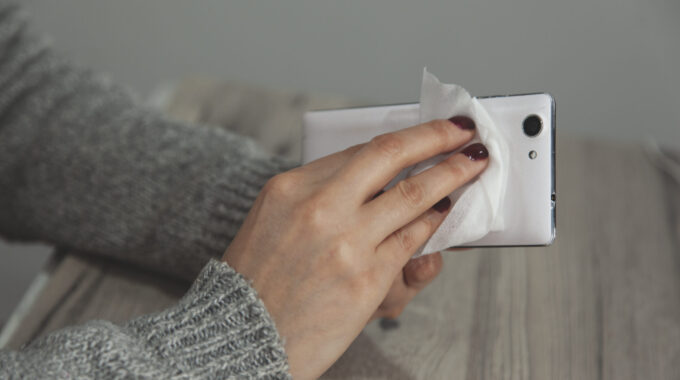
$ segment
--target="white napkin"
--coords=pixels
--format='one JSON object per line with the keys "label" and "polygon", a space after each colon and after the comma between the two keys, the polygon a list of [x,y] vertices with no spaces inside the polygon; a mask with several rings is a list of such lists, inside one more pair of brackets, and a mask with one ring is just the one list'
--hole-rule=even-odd
{"label": "white napkin", "polygon": [[[475,121],[477,133],[473,142],[483,142],[489,153],[489,164],[485,171],[475,180],[450,194],[453,205],[447,217],[440,227],[424,246],[413,257],[431,253],[477,240],[492,231],[504,230],[504,218],[502,213],[507,183],[508,173],[509,151],[507,143],[500,129],[495,125],[483,106],[462,87],[454,84],[443,84],[433,75],[424,69],[420,100],[420,121],[425,122],[435,119],[447,119],[453,116],[467,116]],[[458,151],[445,155],[439,155],[407,169],[407,176],[416,175]]]}

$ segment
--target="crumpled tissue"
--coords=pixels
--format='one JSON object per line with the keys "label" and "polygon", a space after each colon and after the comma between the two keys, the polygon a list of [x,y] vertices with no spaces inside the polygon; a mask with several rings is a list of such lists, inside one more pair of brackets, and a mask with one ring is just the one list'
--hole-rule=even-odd
{"label": "crumpled tissue", "polygon": [[[463,87],[453,84],[443,84],[435,76],[424,69],[420,100],[420,121],[425,122],[435,119],[447,119],[453,116],[467,116],[475,121],[477,133],[473,141],[465,146],[477,142],[483,143],[489,152],[489,166],[474,180],[450,194],[452,206],[447,217],[435,233],[413,257],[416,257],[472,242],[481,238],[490,232],[503,230],[505,225],[503,211],[509,168],[509,150],[506,138],[477,99],[473,98]],[[436,156],[407,169],[405,175],[410,176],[416,175],[464,148],[460,149],[448,154]]]}

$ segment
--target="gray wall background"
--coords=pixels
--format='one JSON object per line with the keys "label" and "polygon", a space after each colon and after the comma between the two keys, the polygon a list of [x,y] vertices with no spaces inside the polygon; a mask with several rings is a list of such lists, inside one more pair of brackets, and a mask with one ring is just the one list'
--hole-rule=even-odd
{"label": "gray wall background", "polygon": [[[368,0],[323,1],[317,0],[260,1],[102,0],[24,0],[37,29],[53,36],[55,47],[79,62],[105,72],[146,96],[160,84],[175,81],[189,74],[201,74],[277,88],[341,94],[382,103],[417,101],[422,67],[426,66],[443,81],[459,83],[477,95],[548,91],[557,98],[559,133],[576,133],[605,139],[636,141],[652,137],[666,144],[680,145],[680,3],[676,0],[448,0],[444,1]],[[1,278],[0,321],[20,295],[39,260],[36,252],[31,265],[19,261],[36,249],[17,250],[8,246],[0,247]]]}

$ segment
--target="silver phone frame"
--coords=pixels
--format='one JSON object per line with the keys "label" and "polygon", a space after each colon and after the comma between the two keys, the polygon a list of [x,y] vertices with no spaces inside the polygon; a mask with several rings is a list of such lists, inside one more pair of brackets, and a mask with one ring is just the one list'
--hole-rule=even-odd
{"label": "silver phone frame", "polygon": [[556,182],[556,102],[554,97],[552,94],[545,92],[534,92],[530,93],[512,94],[502,95],[480,96],[474,98],[480,99],[509,97],[535,95],[546,95],[550,98],[551,108],[551,193],[551,240],[545,244],[523,245],[485,246],[481,245],[477,246],[465,246],[449,247],[449,249],[456,248],[488,248],[511,247],[546,247],[551,245],[556,238],[557,229],[556,222],[556,209],[557,205]]}

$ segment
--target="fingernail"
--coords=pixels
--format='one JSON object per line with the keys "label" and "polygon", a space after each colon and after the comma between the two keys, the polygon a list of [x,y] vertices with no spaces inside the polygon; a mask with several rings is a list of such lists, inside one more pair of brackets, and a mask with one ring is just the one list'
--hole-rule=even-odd
{"label": "fingernail", "polygon": [[447,211],[450,207],[451,205],[451,201],[449,197],[447,196],[442,199],[436,203],[433,207],[437,212],[443,213]]}
{"label": "fingernail", "polygon": [[462,153],[467,156],[470,160],[474,161],[486,159],[489,156],[488,151],[484,145],[480,143],[474,143],[463,149]]}
{"label": "fingernail", "polygon": [[449,121],[453,123],[463,130],[473,130],[477,127],[475,127],[475,122],[471,119],[469,117],[463,116],[455,116],[449,119]]}

